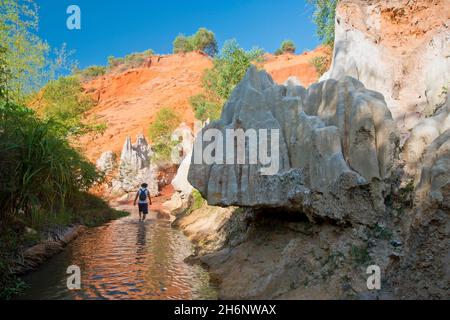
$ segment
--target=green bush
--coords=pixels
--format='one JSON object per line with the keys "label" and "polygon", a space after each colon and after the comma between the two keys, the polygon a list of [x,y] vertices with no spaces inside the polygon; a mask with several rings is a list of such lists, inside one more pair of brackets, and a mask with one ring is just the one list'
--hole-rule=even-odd
{"label": "green bush", "polygon": [[121,72],[125,71],[132,68],[137,68],[141,66],[146,60],[154,55],[154,51],[150,49],[143,52],[132,53],[122,58],[116,58],[112,56],[108,57],[108,68],[110,72],[115,70]]}
{"label": "green bush", "polygon": [[291,40],[286,40],[284,41],[283,41],[280,48],[276,50],[275,55],[280,55],[286,53],[290,53],[294,54],[296,50],[296,48],[295,43]]}
{"label": "green bush", "polygon": [[210,120],[212,121],[220,118],[221,110],[221,106],[220,102],[214,100],[208,97],[204,94],[201,94],[193,96],[189,99],[192,108],[193,108],[196,119],[203,121]]}
{"label": "green bush", "polygon": [[50,212],[56,212],[62,210],[73,203],[74,195],[81,190],[86,190],[94,184],[100,177],[94,165],[87,160],[76,150],[70,146],[58,123],[52,120],[38,120],[32,111],[24,107],[3,103],[0,107],[0,162],[1,169],[0,174],[0,215],[15,214],[22,212],[27,216],[31,215],[32,208],[39,209],[44,209]]}
{"label": "green bush", "polygon": [[155,160],[169,160],[171,156],[172,148],[174,144],[171,140],[171,135],[173,131],[177,128],[180,122],[179,116],[170,108],[164,107],[157,112],[155,119],[148,129],[149,136],[151,140],[152,144],[152,148],[155,153]]}
{"label": "green bush", "polygon": [[78,77],[74,76],[67,77],[62,77],[56,80],[51,81],[43,88],[41,92],[34,96],[32,101],[33,108],[37,110],[41,116],[48,119],[52,119],[58,122],[62,125],[60,129],[64,131],[66,135],[78,135],[85,134],[89,132],[100,132],[104,131],[104,124],[90,123],[84,120],[84,113],[94,106],[93,100],[85,92]]}
{"label": "green bush", "polygon": [[71,119],[83,113],[93,106],[93,102],[88,96],[83,93],[84,91],[82,86],[78,78],[72,76],[70,77],[62,77],[57,80],[50,81],[43,89],[42,100],[42,106],[43,110],[46,115],[56,117],[57,119],[64,120]]}
{"label": "green bush", "polygon": [[311,65],[315,68],[318,75],[320,77],[328,70],[329,66],[329,62],[326,56],[318,56],[313,58],[309,61]]}
{"label": "green bush", "polygon": [[218,51],[217,41],[213,32],[204,28],[200,28],[194,35],[188,36],[181,34],[176,37],[173,43],[173,53],[185,53],[195,51],[202,51],[212,57],[216,55]]}
{"label": "green bush", "polygon": [[195,50],[192,42],[189,37],[184,36],[186,35],[181,34],[177,36],[173,42],[173,53],[177,54],[178,53],[184,53],[191,52]]}
{"label": "green bush", "polygon": [[199,209],[206,203],[206,201],[202,196],[198,190],[194,189],[192,193],[192,198],[193,200],[191,208],[190,207],[191,211],[193,211]]}
{"label": "green bush", "polygon": [[241,81],[251,64],[257,62],[261,61],[264,52],[260,49],[254,49],[250,51],[246,51],[239,46],[235,39],[226,42],[218,55],[214,58],[213,67],[205,72],[202,82],[205,93],[190,97],[190,103],[195,115],[197,119],[204,121],[208,119],[215,120],[220,117],[221,110],[223,105],[230,95],[235,86]]}
{"label": "green bush", "polygon": [[216,96],[224,102],[228,99],[232,91],[239,82],[241,81],[251,64],[255,62],[261,61],[264,52],[260,49],[254,49],[250,51],[246,51],[240,47],[235,39],[226,41],[218,56],[214,60],[213,68],[206,71],[203,80],[203,87],[214,96]]}
{"label": "green bush", "polygon": [[103,66],[90,66],[85,69],[81,70],[77,70],[73,72],[74,75],[80,77],[81,82],[82,81],[88,81],[104,75],[107,73],[107,68]]}

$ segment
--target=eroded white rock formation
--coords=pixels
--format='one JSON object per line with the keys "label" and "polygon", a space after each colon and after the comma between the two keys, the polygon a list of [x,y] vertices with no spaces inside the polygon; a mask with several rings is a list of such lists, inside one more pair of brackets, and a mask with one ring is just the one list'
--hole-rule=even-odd
{"label": "eroded white rock formation", "polygon": [[116,168],[117,162],[116,156],[114,152],[110,151],[105,151],[107,152],[102,153],[98,160],[96,162],[96,166],[98,170],[105,174],[109,174],[110,173]]}
{"label": "eroded white rock formation", "polygon": [[124,144],[121,154],[120,159],[118,176],[112,183],[112,191],[115,193],[126,193],[136,191],[139,186],[143,183],[147,183],[149,186],[148,188],[152,196],[158,195],[157,168],[151,164],[152,151],[147,141],[143,135],[139,135],[137,138],[136,144],[132,144],[130,136],[127,138]]}
{"label": "eroded white rock formation", "polygon": [[[389,183],[398,153],[399,137],[396,126],[381,94],[368,90],[357,80],[347,77],[339,81],[329,80],[311,86],[308,90],[290,81],[285,85],[277,85],[265,71],[257,71],[255,67],[251,67],[244,78],[237,86],[225,106],[220,120],[206,126],[200,134],[212,128],[220,130],[225,138],[227,129],[278,129],[280,133],[279,148],[279,170],[277,174],[265,176],[260,174],[261,164],[232,165],[228,164],[197,164],[192,160],[188,177],[189,181],[208,201],[209,205],[281,208],[305,212],[312,219],[321,218],[344,222],[371,224],[384,209],[384,194],[389,191]],[[202,150],[209,144],[204,142]],[[246,145],[246,155],[250,151]]]}

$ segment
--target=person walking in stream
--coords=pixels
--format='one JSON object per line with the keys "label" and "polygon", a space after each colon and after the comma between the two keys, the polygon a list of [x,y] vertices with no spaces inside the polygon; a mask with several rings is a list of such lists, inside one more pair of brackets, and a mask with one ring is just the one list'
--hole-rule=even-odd
{"label": "person walking in stream", "polygon": [[135,206],[138,199],[139,201],[138,200],[139,219],[140,221],[144,221],[149,210],[149,205],[153,204],[152,203],[151,200],[150,193],[147,188],[149,186],[145,183],[143,183],[140,188],[137,192],[134,200],[134,204]]}

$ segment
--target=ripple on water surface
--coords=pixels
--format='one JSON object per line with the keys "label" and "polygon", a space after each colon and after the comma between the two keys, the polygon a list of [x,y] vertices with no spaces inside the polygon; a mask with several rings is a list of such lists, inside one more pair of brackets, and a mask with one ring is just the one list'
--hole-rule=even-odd
{"label": "ripple on water surface", "polygon": [[[162,220],[148,220],[144,223],[137,220],[136,214],[122,219],[114,221],[100,227],[89,229],[76,239],[60,254],[52,258],[37,271],[23,278],[30,286],[21,298],[32,299],[216,299],[216,289],[210,285],[208,273],[201,266],[185,264],[184,259],[194,252],[189,241],[180,231],[171,228],[170,222]],[[78,265],[81,270],[81,290],[69,291],[66,285],[67,277],[66,270],[69,265]]]}

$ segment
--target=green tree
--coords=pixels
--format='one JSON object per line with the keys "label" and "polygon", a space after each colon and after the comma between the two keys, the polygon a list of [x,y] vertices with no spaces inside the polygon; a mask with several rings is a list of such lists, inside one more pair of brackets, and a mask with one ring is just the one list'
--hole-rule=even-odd
{"label": "green tree", "polygon": [[335,28],[335,15],[336,7],[339,1],[340,0],[306,0],[316,8],[313,15],[313,19],[317,27],[317,34],[322,41],[326,45],[333,46],[334,42]]}
{"label": "green tree", "polygon": [[192,42],[193,42],[193,46],[195,50],[199,50],[204,52],[210,56],[212,57],[215,56],[218,52],[218,47],[215,35],[213,32],[204,28],[200,28],[193,37]]}
{"label": "green tree", "polygon": [[9,100],[8,99],[8,82],[10,77],[10,73],[6,62],[6,48],[0,46],[0,102]]}
{"label": "green tree", "polygon": [[285,53],[290,53],[294,54],[296,50],[296,48],[295,43],[291,40],[284,40],[282,43],[280,48],[276,50],[275,54],[278,55]]}
{"label": "green tree", "polygon": [[235,39],[226,41],[218,56],[214,60],[213,68],[206,71],[203,80],[203,87],[214,96],[218,97],[222,103],[226,101],[237,84],[241,81],[251,64],[262,59],[263,51],[264,50],[256,48],[249,51],[246,51],[240,47]]}
{"label": "green tree", "polygon": [[60,77],[59,79],[50,81],[42,90],[40,93],[36,94],[34,98],[33,106],[44,118],[56,120],[60,123],[65,135],[78,135],[102,129],[98,124],[90,124],[83,121],[83,114],[93,106],[94,104],[91,98],[85,94],[80,81],[77,76],[69,76],[67,77]]}
{"label": "green tree", "polygon": [[5,58],[6,64],[13,76],[8,83],[11,98],[16,101],[23,101],[24,97],[41,86],[48,75],[48,66],[46,58],[50,50],[48,44],[36,35],[39,19],[37,5],[31,0],[0,0],[0,42],[7,50]]}
{"label": "green tree", "polygon": [[205,28],[200,28],[194,35],[188,36],[181,34],[176,37],[173,43],[173,53],[185,53],[195,51],[202,51],[212,57],[216,55],[218,51],[217,41],[213,32]]}
{"label": "green tree", "polygon": [[202,121],[211,120],[216,120],[220,117],[221,109],[221,103],[212,97],[208,97],[207,95],[203,94],[192,96],[189,100],[194,112],[195,118]]}
{"label": "green tree", "polygon": [[189,39],[188,37],[187,37],[183,34],[179,34],[175,39],[173,43],[173,51],[175,54],[180,53],[184,53],[194,51],[193,45]]}
{"label": "green tree", "polygon": [[170,159],[173,144],[171,141],[171,135],[173,131],[177,128],[180,123],[180,118],[178,114],[174,111],[168,107],[164,107],[157,112],[155,119],[151,125],[149,126],[148,133],[152,143],[152,148],[155,153],[157,160],[166,160]]}

